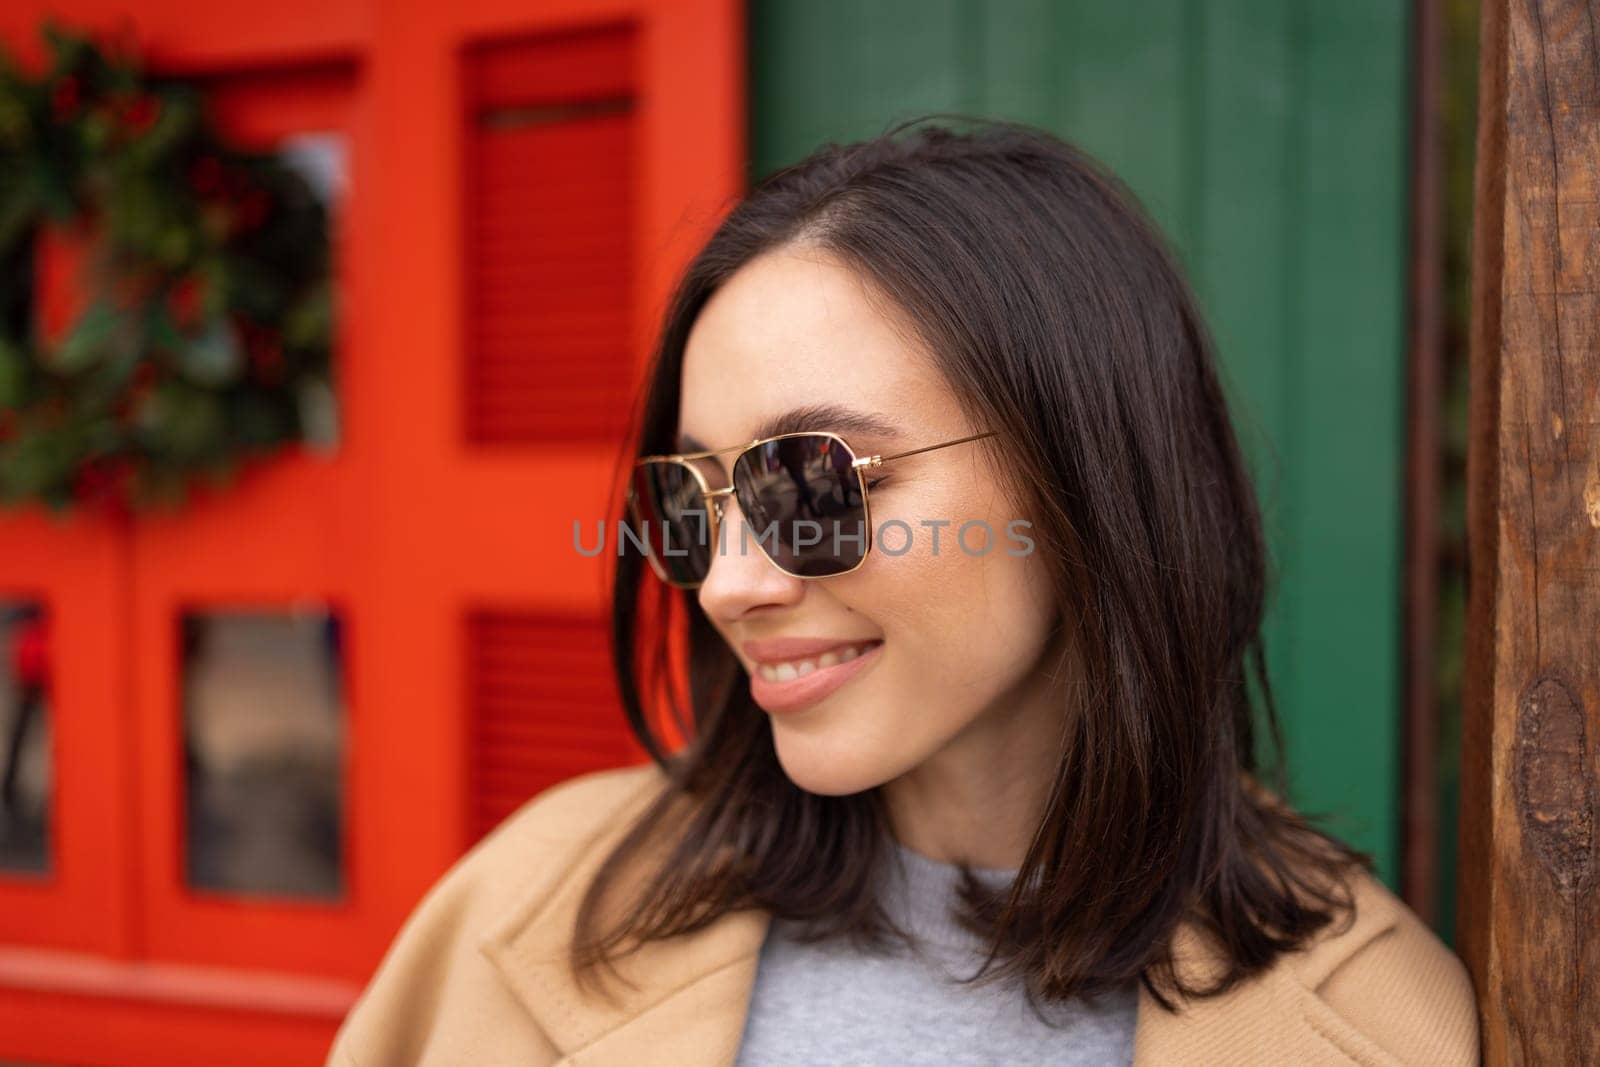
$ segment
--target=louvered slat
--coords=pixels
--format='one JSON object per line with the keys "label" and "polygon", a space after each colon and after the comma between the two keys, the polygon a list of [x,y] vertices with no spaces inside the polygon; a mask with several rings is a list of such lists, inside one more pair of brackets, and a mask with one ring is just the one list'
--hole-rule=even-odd
{"label": "louvered slat", "polygon": [[463,415],[466,437],[473,443],[518,444],[619,441],[629,409],[629,344],[633,298],[631,259],[636,147],[636,47],[633,28],[620,25],[533,39],[479,45],[466,54],[467,140],[467,342]]}
{"label": "louvered slat", "polygon": [[575,774],[637,761],[638,750],[626,730],[612,677],[606,630],[602,619],[475,608],[465,618],[469,777],[468,828],[474,842],[529,797]]}

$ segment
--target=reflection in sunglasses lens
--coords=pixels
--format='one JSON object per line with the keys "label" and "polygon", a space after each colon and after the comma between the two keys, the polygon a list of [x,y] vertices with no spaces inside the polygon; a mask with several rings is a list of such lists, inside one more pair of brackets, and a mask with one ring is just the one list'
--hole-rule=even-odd
{"label": "reflection in sunglasses lens", "polygon": [[860,474],[853,466],[855,457],[840,439],[824,434],[803,434],[768,441],[740,455],[731,474],[740,508],[751,527],[749,535],[784,572],[803,577],[822,577],[846,572],[858,566],[866,553],[868,539],[866,505]]}

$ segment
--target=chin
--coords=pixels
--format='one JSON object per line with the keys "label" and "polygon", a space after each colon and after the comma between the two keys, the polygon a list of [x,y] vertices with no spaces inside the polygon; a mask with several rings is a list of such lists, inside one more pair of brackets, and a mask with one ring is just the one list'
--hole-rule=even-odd
{"label": "chin", "polygon": [[846,796],[870,789],[892,778],[889,769],[869,759],[863,759],[861,753],[837,753],[816,738],[790,736],[782,723],[773,723],[775,751],[785,774],[799,788],[815,795]]}

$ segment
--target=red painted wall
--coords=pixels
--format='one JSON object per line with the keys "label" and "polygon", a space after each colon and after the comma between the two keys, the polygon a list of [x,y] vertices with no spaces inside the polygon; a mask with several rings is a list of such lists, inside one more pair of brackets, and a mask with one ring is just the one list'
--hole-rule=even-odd
{"label": "red painted wall", "polygon": [[[238,137],[264,143],[306,128],[347,133],[351,189],[337,229],[339,450],[331,456],[296,451],[171,518],[59,520],[40,511],[0,513],[0,596],[41,599],[51,614],[53,677],[52,871],[45,879],[0,875],[0,1058],[83,1063],[320,1063],[338,1021],[410,908],[444,868],[515,803],[570,773],[642,758],[623,735],[604,652],[603,562],[573,553],[571,520],[609,517],[624,415],[674,276],[742,187],[745,157],[743,14],[738,0],[453,0],[449,4],[284,0],[271,4],[12,0],[0,14],[0,34],[14,51],[38,55],[37,25],[49,14],[77,27],[110,28],[127,12],[151,68],[211,79],[220,118]],[[198,892],[184,884],[183,776],[176,615],[183,607],[282,607],[300,597],[333,602],[345,621],[345,898],[337,903],[261,900]],[[545,115],[548,125],[500,123],[501,113]]]}

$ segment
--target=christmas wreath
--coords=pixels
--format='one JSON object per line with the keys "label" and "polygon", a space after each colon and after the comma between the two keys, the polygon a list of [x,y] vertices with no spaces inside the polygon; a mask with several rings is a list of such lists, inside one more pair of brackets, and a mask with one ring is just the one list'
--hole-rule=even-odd
{"label": "christmas wreath", "polygon": [[[74,505],[106,506],[120,514],[183,503],[195,483],[227,485],[245,462],[301,440],[316,442],[329,437],[331,300],[327,209],[304,177],[276,154],[231,146],[206,115],[202,90],[190,83],[146,76],[131,46],[44,26],[49,62],[36,77],[0,48],[0,504],[39,502],[58,512]],[[53,330],[45,322],[40,264],[50,243],[81,249],[81,270],[69,281],[76,309]]]}

